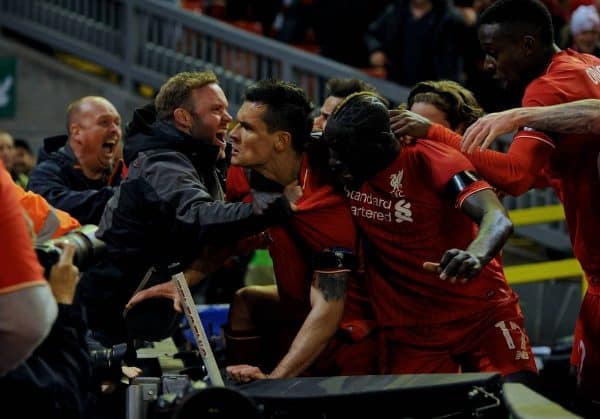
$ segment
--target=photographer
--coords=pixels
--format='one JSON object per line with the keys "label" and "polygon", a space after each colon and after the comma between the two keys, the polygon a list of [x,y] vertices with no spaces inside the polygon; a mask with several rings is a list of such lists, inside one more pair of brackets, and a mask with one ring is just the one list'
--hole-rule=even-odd
{"label": "photographer", "polygon": [[85,323],[80,311],[72,305],[76,287],[79,277],[79,270],[73,263],[75,248],[71,243],[65,243],[58,263],[52,267],[48,280],[53,295],[59,307],[58,315],[47,337],[23,363],[0,379],[0,392],[6,400],[11,400],[19,396],[26,395],[36,402],[21,404],[8,404],[2,412],[13,413],[26,417],[42,416],[46,418],[59,419],[81,418],[88,393],[91,374],[90,360],[85,339]]}
{"label": "photographer", "polygon": [[0,200],[2,207],[0,214],[0,241],[3,245],[0,252],[0,377],[26,359],[48,333],[56,317],[57,308],[49,287],[43,277],[42,271],[34,253],[24,217],[14,192],[13,182],[3,164],[0,161]]}

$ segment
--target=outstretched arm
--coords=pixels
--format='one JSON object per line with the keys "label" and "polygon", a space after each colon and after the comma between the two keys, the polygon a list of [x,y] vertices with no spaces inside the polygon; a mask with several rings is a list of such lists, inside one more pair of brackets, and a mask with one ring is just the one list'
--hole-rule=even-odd
{"label": "outstretched arm", "polygon": [[[504,153],[491,150],[484,150],[464,154],[474,166],[478,174],[496,188],[506,193],[517,196],[532,188],[538,179],[541,171],[549,159],[554,149],[553,143],[545,134],[535,131],[519,131],[514,137],[510,148]],[[397,138],[425,138],[444,143],[460,151],[462,137],[453,131],[438,124],[434,124],[426,118],[409,111],[390,112],[392,129]]]}
{"label": "outstretched arm", "polygon": [[258,379],[295,377],[305,371],[321,353],[326,347],[329,341],[336,332],[342,319],[349,272],[344,270],[337,272],[315,272],[310,291],[311,310],[293,341],[287,353],[272,372],[268,375],[257,367],[245,364],[226,367],[231,378],[237,381],[244,382]]}
{"label": "outstretched arm", "polygon": [[[513,230],[513,226],[504,208],[493,191],[488,189],[475,192],[467,197],[461,205],[462,211],[478,224],[479,228],[477,236],[465,250],[459,249],[450,249],[443,255],[438,268],[441,279],[448,279],[453,282],[460,278],[463,283],[476,276],[483,268],[501,249]],[[430,270],[433,264],[428,264],[425,268]]]}
{"label": "outstretched arm", "polygon": [[[538,179],[542,170],[547,164],[554,149],[552,141],[541,132],[533,131],[519,131],[515,135],[509,149],[504,153],[491,150],[476,151],[465,155],[471,162],[479,175],[497,189],[514,196],[521,195],[533,187]],[[455,148],[459,148],[461,139],[460,135],[438,124],[432,124],[428,132],[427,138],[443,142]]]}
{"label": "outstretched arm", "polygon": [[331,338],[336,332],[339,326],[343,312],[349,272],[316,272],[310,292],[311,310],[294,340],[288,352],[269,376],[273,378],[281,378],[297,376],[309,367],[325,348]]}
{"label": "outstretched arm", "polygon": [[496,113],[489,114],[481,118],[466,130],[461,145],[461,150],[471,153],[478,147],[486,149],[498,136],[512,132],[525,126],[541,131],[565,134],[600,134],[600,99],[587,99],[578,101],[551,106],[518,108]]}

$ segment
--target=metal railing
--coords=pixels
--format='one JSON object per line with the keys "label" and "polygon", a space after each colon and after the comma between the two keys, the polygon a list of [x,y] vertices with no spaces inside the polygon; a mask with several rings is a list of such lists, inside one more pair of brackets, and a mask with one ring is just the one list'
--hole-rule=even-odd
{"label": "metal railing", "polygon": [[[169,2],[154,0],[0,0],[0,26],[46,44],[55,49],[98,64],[116,74],[116,78],[124,89],[136,94],[141,84],[157,88],[170,76],[180,71],[211,70],[215,72],[230,102],[230,110],[233,114],[239,108],[244,90],[253,80],[272,78],[296,82],[315,103],[322,103],[325,97],[325,83],[333,76],[360,78],[372,84],[384,95],[394,103],[404,102],[409,89],[390,82],[371,77],[360,71],[333,61],[236,28],[211,18],[183,10]],[[518,228],[519,233],[558,250],[567,250],[571,247],[563,222],[544,225],[536,225]],[[505,198],[504,203],[509,209],[526,208],[532,206],[556,204],[557,200],[552,191],[531,191],[518,198]],[[507,139],[503,140],[501,147],[506,147]]]}
{"label": "metal railing", "polygon": [[47,44],[56,49],[70,53],[99,64],[118,74],[123,87],[135,92],[138,84],[144,84],[157,88],[170,76],[180,71],[210,69],[216,73],[230,101],[234,111],[239,107],[243,91],[250,82],[265,78],[281,79],[294,82],[304,89],[315,103],[323,103],[326,81],[333,76],[360,78],[374,85],[383,94],[395,103],[404,101],[408,92],[407,88],[382,80],[373,78],[358,70],[272,40],[246,32],[208,17],[182,10],[173,4],[156,0],[0,0],[0,25]]}

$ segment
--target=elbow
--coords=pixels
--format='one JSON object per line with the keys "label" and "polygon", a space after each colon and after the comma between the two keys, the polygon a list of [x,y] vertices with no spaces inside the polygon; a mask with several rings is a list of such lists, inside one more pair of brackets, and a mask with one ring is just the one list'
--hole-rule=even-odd
{"label": "elbow", "polygon": [[36,346],[43,341],[50,331],[58,315],[58,307],[48,287],[48,291],[51,299],[46,299],[44,303],[37,305],[30,309],[31,311],[28,315],[28,320],[23,319],[26,324],[22,324],[20,332],[23,340],[29,341],[32,345]]}
{"label": "elbow", "polygon": [[523,194],[529,190],[534,186],[536,177],[529,174],[515,174],[510,177],[510,181],[503,183],[503,185],[499,185],[501,190],[506,193],[513,196],[519,196]]}
{"label": "elbow", "polygon": [[504,237],[508,238],[509,237],[513,234],[514,230],[514,225],[508,216],[505,214],[502,218],[502,227],[501,227],[504,234]]}
{"label": "elbow", "polygon": [[494,224],[495,235],[501,239],[502,244],[511,236],[514,231],[514,225],[510,219],[505,209],[503,208],[497,210],[496,218]]}
{"label": "elbow", "polygon": [[49,333],[58,315],[58,307],[55,299],[49,286],[41,286],[32,288],[26,316],[22,316],[22,322],[18,327],[23,340],[27,340],[33,344],[39,344]]}

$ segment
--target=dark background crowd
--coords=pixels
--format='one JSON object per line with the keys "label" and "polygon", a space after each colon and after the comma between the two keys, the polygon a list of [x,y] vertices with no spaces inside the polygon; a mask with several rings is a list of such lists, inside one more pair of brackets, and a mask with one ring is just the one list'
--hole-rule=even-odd
{"label": "dark background crowd", "polygon": [[[479,45],[476,28],[479,16],[494,0],[304,0],[181,0],[181,7],[220,19],[242,29],[266,36],[360,69],[373,76],[387,79],[409,87],[422,80],[449,79],[459,82],[473,92],[485,111],[492,112],[519,105],[520,96],[512,98],[500,93],[502,87],[493,84],[483,68],[484,55]],[[542,0],[552,14],[556,41],[560,48],[568,48],[598,56],[600,36],[599,2],[595,0]]]}

